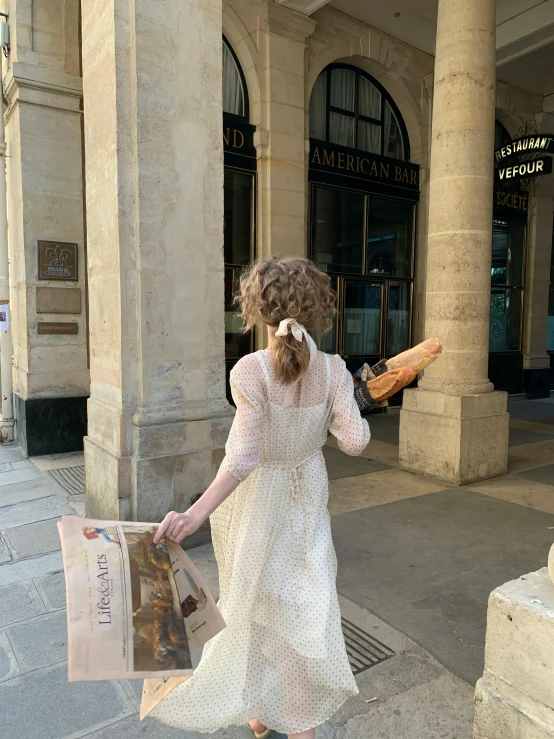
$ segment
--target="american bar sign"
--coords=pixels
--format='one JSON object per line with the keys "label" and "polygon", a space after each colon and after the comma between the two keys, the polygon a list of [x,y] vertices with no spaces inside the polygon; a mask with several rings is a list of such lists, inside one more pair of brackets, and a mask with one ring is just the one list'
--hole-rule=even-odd
{"label": "american bar sign", "polygon": [[256,150],[254,144],[254,137],[255,127],[247,122],[229,114],[224,114],[223,121],[223,136],[224,162],[226,166],[236,167],[252,171],[256,171]]}
{"label": "american bar sign", "polygon": [[550,174],[552,170],[552,160],[549,155],[554,155],[554,137],[535,134],[517,139],[495,151],[495,179],[500,182],[510,182]]}
{"label": "american bar sign", "polygon": [[310,139],[310,169],[329,172],[339,175],[386,184],[419,192],[419,166],[410,162],[395,159],[344,147],[340,147],[326,142]]}

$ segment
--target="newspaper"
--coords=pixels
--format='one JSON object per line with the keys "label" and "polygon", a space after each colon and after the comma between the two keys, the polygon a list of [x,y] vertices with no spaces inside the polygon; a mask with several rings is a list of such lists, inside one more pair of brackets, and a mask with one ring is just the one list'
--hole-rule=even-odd
{"label": "newspaper", "polygon": [[193,676],[192,654],[225,627],[225,623],[200,574],[180,546],[164,540],[155,546],[152,539],[158,525],[149,523],[102,521],[65,516],[58,525],[62,546],[66,582],[70,681],[177,677],[181,680]]}

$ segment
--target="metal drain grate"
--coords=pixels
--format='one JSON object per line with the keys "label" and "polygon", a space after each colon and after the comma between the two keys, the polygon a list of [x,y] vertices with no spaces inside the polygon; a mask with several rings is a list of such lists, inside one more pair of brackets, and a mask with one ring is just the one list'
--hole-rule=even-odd
{"label": "metal drain grate", "polygon": [[73,467],[61,468],[49,470],[50,475],[69,493],[73,495],[85,493],[85,483],[84,466],[75,466]]}
{"label": "metal drain grate", "polygon": [[346,619],[342,618],[342,627],[346,645],[347,652],[352,670],[355,675],[360,673],[394,656],[395,652],[381,642]]}

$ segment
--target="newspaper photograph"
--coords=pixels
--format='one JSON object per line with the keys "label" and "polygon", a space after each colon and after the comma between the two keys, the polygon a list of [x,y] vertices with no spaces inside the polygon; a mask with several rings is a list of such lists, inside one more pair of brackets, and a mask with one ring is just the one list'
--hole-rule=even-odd
{"label": "newspaper photograph", "polygon": [[225,627],[224,621],[199,572],[179,545],[164,540],[155,545],[152,539],[158,525],[147,523],[100,521],[67,516],[58,525],[62,546],[66,582],[70,681],[89,680],[188,677],[193,675],[192,654]]}

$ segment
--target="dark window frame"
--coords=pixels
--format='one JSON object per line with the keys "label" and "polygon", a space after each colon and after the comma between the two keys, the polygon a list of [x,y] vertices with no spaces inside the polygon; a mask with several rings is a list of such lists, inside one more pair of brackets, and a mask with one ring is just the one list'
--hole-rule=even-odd
{"label": "dark window frame", "polygon": [[[227,164],[223,169],[247,175],[251,178],[252,185],[251,198],[251,261],[255,258],[257,246],[256,239],[257,221],[257,169],[249,169]],[[248,88],[242,67],[232,46],[223,34],[222,41],[234,59],[240,77],[243,93],[245,114],[241,116],[224,112],[223,116],[230,121],[234,120],[244,123],[250,123],[250,110]],[[232,402],[229,387],[229,374],[231,369],[241,357],[237,356],[230,357],[225,355],[227,394],[229,402]],[[224,262],[224,277],[229,272],[233,273],[246,267],[245,266]],[[249,352],[254,351],[255,343],[255,329],[249,333]],[[226,307],[224,302],[224,313]]]}
{"label": "dark window frame", "polygon": [[[340,272],[332,269],[328,274],[344,277],[356,277],[372,279],[379,279],[383,278],[404,281],[413,282],[415,278],[415,251],[417,224],[417,204],[409,200],[381,195],[376,192],[369,192],[352,188],[339,187],[317,182],[310,182],[309,201],[309,250],[310,258],[317,264],[315,249],[315,232],[316,222],[315,213],[317,196],[315,190],[320,189],[335,191],[343,191],[360,195],[364,197],[363,247],[362,255],[361,272]],[[367,244],[369,220],[369,198],[374,198],[400,202],[412,206],[412,212],[410,276],[399,276],[391,274],[371,274],[367,272]]]}
{"label": "dark window frame", "polygon": [[241,121],[249,122],[250,118],[249,95],[246,80],[239,60],[232,46],[224,35],[222,35],[222,42],[230,53],[234,60],[241,81],[244,103],[244,116],[224,112],[224,115],[229,116]]}
{"label": "dark window frame", "polygon": [[[390,302],[390,287],[392,283],[402,283],[408,285],[409,310],[410,314],[408,344],[407,349],[411,344],[414,333],[414,295],[416,271],[415,249],[416,245],[418,208],[416,203],[402,198],[394,198],[353,188],[337,187],[316,182],[310,182],[309,203],[309,250],[310,258],[315,261],[314,245],[315,241],[315,229],[316,187],[331,190],[352,192],[364,196],[364,216],[363,237],[364,243],[362,269],[362,273],[339,272],[334,270],[328,272],[328,277],[336,282],[337,302],[336,326],[334,346],[335,352],[348,358],[365,355],[344,355],[344,336],[345,318],[344,313],[346,282],[377,283],[382,284],[382,291],[383,295],[380,336],[380,351],[379,358],[386,357],[388,334],[388,322]],[[371,197],[398,201],[411,205],[413,209],[412,241],[411,258],[411,276],[405,277],[385,274],[373,275],[366,273],[368,220],[369,216],[368,199]]]}
{"label": "dark window frame", "polygon": [[[357,67],[342,63],[332,63],[323,69],[319,76],[326,74],[326,100],[325,141],[329,142],[330,116],[331,112],[354,119],[354,148],[358,148],[358,122],[361,121],[381,126],[380,151],[375,153],[386,157],[384,152],[385,138],[383,134],[384,130],[385,102],[388,102],[395,115],[401,134],[404,151],[404,157],[397,161],[410,161],[410,144],[408,131],[403,118],[398,107],[389,93],[375,78]],[[345,110],[332,105],[330,101],[331,89],[331,76],[329,72],[335,69],[342,69],[351,71],[356,74],[355,88],[354,111]],[[381,93],[381,110],[380,120],[359,113],[359,77],[363,77]]]}

